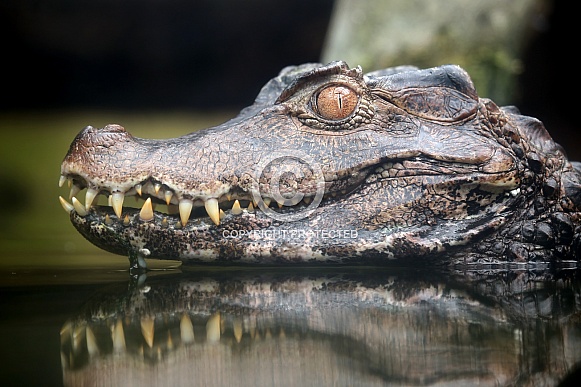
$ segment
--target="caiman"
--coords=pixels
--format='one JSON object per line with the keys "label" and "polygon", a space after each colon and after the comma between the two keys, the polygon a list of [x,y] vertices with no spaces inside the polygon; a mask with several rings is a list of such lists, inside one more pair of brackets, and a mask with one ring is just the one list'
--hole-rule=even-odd
{"label": "caiman", "polygon": [[[62,164],[59,184],[71,186],[70,201],[59,198],[77,230],[94,244],[110,252],[129,256],[132,269],[145,267],[144,257],[228,264],[255,263],[271,264],[320,262],[377,264],[389,262],[458,265],[518,265],[561,264],[577,266],[581,260],[581,163],[569,161],[562,147],[555,143],[540,121],[520,114],[515,107],[498,107],[493,101],[479,97],[467,72],[452,64],[425,70],[403,66],[365,73],[340,61],[325,65],[307,64],[285,68],[262,88],[254,103],[229,122],[173,139],[149,140],[134,137],[118,124],[97,129],[88,125],[76,136]],[[141,209],[124,206],[124,198],[137,195],[145,201]],[[108,195],[108,205],[99,205],[98,195]],[[84,203],[75,197],[86,187]]]}

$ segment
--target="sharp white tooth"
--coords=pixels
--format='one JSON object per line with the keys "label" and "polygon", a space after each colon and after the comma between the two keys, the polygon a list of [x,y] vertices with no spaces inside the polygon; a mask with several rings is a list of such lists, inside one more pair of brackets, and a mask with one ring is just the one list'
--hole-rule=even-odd
{"label": "sharp white tooth", "polygon": [[220,217],[218,201],[216,198],[211,198],[205,201],[205,208],[212,221],[217,225],[221,224],[220,223]]}
{"label": "sharp white tooth", "polygon": [[226,216],[225,212],[221,209],[219,211],[219,218],[221,222]]}
{"label": "sharp white tooth", "polygon": [[254,207],[252,202],[250,202],[247,209],[248,213],[254,213]]}
{"label": "sharp white tooth", "polygon": [[88,188],[86,193],[85,200],[85,206],[88,210],[90,208],[94,200],[98,193],[98,191],[97,190],[92,188]]}
{"label": "sharp white tooth", "polygon": [[72,185],[70,188],[69,199],[72,199],[72,197],[77,196],[81,189],[80,187],[76,185]]}
{"label": "sharp white tooth", "polygon": [[121,319],[118,319],[113,329],[112,334],[112,339],[114,351],[117,353],[125,352],[126,348],[123,325]]}
{"label": "sharp white tooth", "polygon": [[154,319],[150,317],[146,317],[141,319],[140,323],[141,327],[141,331],[144,338],[147,344],[151,349],[153,345],[154,335]]}
{"label": "sharp white tooth", "polygon": [[73,209],[74,211],[74,206],[68,202],[61,196],[59,196],[59,200],[64,210],[68,213],[70,213]]}
{"label": "sharp white tooth", "polygon": [[143,206],[140,212],[140,218],[145,221],[150,221],[154,218],[154,214],[151,201],[151,198],[148,198],[143,205]]}
{"label": "sharp white tooth", "polygon": [[269,198],[264,198],[263,200],[265,205],[267,206],[265,207],[269,207],[271,203],[271,199]]}
{"label": "sharp white tooth", "polygon": [[110,217],[107,213],[105,219],[104,223],[107,225],[112,225],[113,223],[113,219],[112,221]]}
{"label": "sharp white tooth", "polygon": [[59,187],[62,187],[67,180],[67,178],[63,175],[61,175],[59,179],[59,184],[58,182]]}
{"label": "sharp white tooth", "polygon": [[179,201],[179,207],[180,219],[183,226],[185,227],[189,219],[193,205],[193,204],[192,200],[187,199],[183,199]]}
{"label": "sharp white tooth", "polygon": [[173,194],[170,190],[166,190],[164,195],[165,197],[166,204],[169,205],[171,201]]}
{"label": "sharp white tooth", "polygon": [[214,343],[219,341],[221,333],[220,332],[220,313],[215,313],[217,314],[212,315],[207,322],[206,327],[206,337],[208,342]]}
{"label": "sharp white tooth", "polygon": [[128,215],[126,214],[123,220],[123,225],[125,226],[129,226],[130,224],[130,220]]}
{"label": "sharp white tooth", "polygon": [[180,333],[182,342],[186,344],[190,343],[194,341],[194,333],[193,326],[192,322],[190,318],[187,314],[183,314],[180,320]]}
{"label": "sharp white tooth", "polygon": [[134,185],[136,186],[134,187],[139,196],[143,195],[142,194],[142,185],[140,184],[136,184],[138,185]]}
{"label": "sharp white tooth", "polygon": [[74,208],[78,215],[83,217],[87,215],[88,213],[86,209],[76,198],[77,197],[73,197],[72,199],[72,203]]}
{"label": "sharp white tooth", "polygon": [[111,198],[111,204],[117,217],[120,218],[122,213],[122,209],[124,198],[124,193],[117,191],[112,193]]}
{"label": "sharp white tooth", "polygon": [[154,186],[154,190],[156,194],[158,194],[160,189],[161,189],[161,184],[157,183]]}
{"label": "sharp white tooth", "polygon": [[234,215],[239,215],[243,212],[242,211],[240,204],[238,200],[235,200],[235,201],[232,207],[231,212]]}

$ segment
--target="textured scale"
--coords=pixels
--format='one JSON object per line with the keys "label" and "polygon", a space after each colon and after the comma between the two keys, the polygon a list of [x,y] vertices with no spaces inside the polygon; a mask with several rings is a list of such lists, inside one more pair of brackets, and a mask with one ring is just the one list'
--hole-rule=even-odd
{"label": "textured scale", "polygon": [[[422,70],[407,66],[363,74],[360,68],[351,69],[342,61],[326,65],[310,64],[286,68],[263,87],[254,104],[224,124],[172,139],[152,140],[135,138],[118,125],[83,129],[74,140],[62,164],[59,183],[72,182],[71,197],[87,187],[86,202],[75,198],[72,204],[60,198],[75,227],[91,242],[109,251],[130,256],[132,267],[143,267],[143,256],[207,263],[368,263],[409,262],[414,264],[503,265],[577,264],[581,258],[581,164],[570,162],[539,121],[479,97],[467,73],[455,65]],[[125,197],[135,195],[145,199],[144,208],[129,208]],[[96,206],[98,195],[111,195],[111,206]]]}

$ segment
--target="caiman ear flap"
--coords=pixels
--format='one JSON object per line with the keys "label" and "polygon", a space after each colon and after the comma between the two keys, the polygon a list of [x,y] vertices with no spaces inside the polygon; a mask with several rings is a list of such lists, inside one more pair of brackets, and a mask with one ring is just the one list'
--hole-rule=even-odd
{"label": "caiman ear flap", "polygon": [[521,130],[528,140],[537,148],[549,154],[553,154],[559,152],[563,153],[565,156],[565,151],[563,147],[555,142],[553,140],[541,121],[535,118],[523,115],[521,115],[519,111],[513,107],[502,107],[501,109],[515,121],[515,126]]}
{"label": "caiman ear flap", "polygon": [[373,94],[393,104],[414,115],[428,119],[445,122],[452,122],[464,119],[474,114],[478,106],[478,96],[469,75],[461,68],[453,64],[424,70],[400,72],[390,76],[370,79],[368,84]]}

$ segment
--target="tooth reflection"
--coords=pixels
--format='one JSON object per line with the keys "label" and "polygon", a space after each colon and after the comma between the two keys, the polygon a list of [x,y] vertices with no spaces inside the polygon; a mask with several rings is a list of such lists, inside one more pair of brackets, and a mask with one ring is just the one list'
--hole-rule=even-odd
{"label": "tooth reflection", "polygon": [[123,325],[121,319],[118,319],[116,323],[112,329],[112,334],[113,348],[115,353],[121,353],[126,351],[126,346]]}
{"label": "tooth reflection", "polygon": [[215,313],[217,314],[212,315],[206,324],[206,338],[208,342],[213,343],[219,342],[221,333],[220,324],[220,313]]}
{"label": "tooth reflection", "polygon": [[87,350],[89,354],[89,356],[93,357],[98,355],[99,351],[96,338],[91,328],[88,326],[86,329],[86,336]]}
{"label": "tooth reflection", "polygon": [[239,318],[235,318],[233,322],[233,330],[234,336],[237,342],[240,343],[242,336],[243,331],[242,324],[242,320]]}
{"label": "tooth reflection", "polygon": [[193,326],[192,322],[190,318],[187,314],[183,314],[180,320],[180,336],[183,343],[186,344],[192,343],[194,340],[194,333]]}
{"label": "tooth reflection", "polygon": [[141,327],[141,331],[144,338],[148,346],[151,348],[153,347],[154,333],[154,318],[148,317],[146,317],[141,319],[140,323]]}

